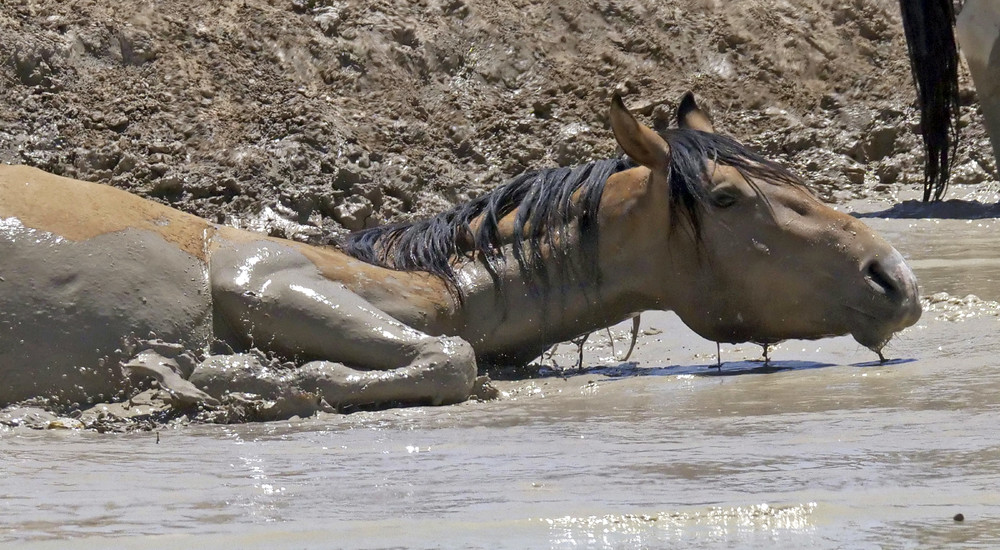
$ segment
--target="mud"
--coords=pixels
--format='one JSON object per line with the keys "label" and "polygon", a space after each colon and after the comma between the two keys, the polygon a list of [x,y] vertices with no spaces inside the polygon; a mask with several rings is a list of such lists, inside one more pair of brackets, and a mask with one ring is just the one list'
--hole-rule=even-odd
{"label": "mud", "polygon": [[[134,334],[146,335],[154,330],[170,341],[194,347],[209,343],[212,320],[203,263],[147,232],[135,230],[103,235],[85,243],[70,243],[56,235],[24,227],[18,223],[8,223],[0,228],[5,237],[0,246],[5,262],[3,272],[4,293],[0,293],[4,347],[0,352],[6,386],[1,394],[6,402],[42,395],[66,403],[106,399],[124,385],[120,362],[129,360],[132,355],[124,351],[123,340]],[[127,317],[117,314],[120,307],[138,313]],[[186,292],[178,293],[178,281],[186,281]],[[48,338],[38,338],[38,334],[52,335]]]}

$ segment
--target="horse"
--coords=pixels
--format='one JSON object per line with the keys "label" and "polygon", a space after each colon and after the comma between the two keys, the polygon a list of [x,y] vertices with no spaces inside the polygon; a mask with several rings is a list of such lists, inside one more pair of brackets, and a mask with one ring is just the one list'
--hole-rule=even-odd
{"label": "horse", "polygon": [[[219,225],[108,186],[69,179],[22,166],[0,167],[0,405],[41,396],[59,403],[82,403],[123,394],[129,366],[158,377],[169,388],[196,401],[211,402],[227,390],[224,383],[210,396],[192,385],[201,366],[144,371],[122,348],[122,336],[154,333],[161,349],[169,344],[193,349],[262,350],[298,363],[272,380],[319,395],[333,406],[404,403],[452,404],[469,398],[480,366],[524,364],[558,343],[635,316],[644,310],[672,310],[697,334],[718,342],[773,342],[851,334],[862,345],[878,351],[897,332],[915,323],[921,314],[916,279],[899,252],[855,218],[823,205],[797,176],[716,130],[689,92],[677,110],[678,127],[659,134],[636,120],[616,93],[610,107],[611,129],[626,156],[527,173],[472,201],[420,222],[377,227],[352,234],[337,246],[315,246]],[[254,379],[234,362],[212,375]]]}
{"label": "horse", "polygon": [[960,107],[958,72],[960,60],[953,26],[957,26],[959,39],[977,90],[996,159],[1000,163],[1000,35],[1000,10],[992,0],[965,0],[956,21],[954,0],[900,0],[900,8],[914,83],[916,87],[920,112],[920,131],[926,152],[923,201],[940,200],[946,192],[952,163],[957,149]]}
{"label": "horse", "polygon": [[995,159],[1000,167],[1000,6],[987,0],[966,0],[957,19],[956,28],[959,41],[971,75],[976,87],[988,134],[991,140]]}

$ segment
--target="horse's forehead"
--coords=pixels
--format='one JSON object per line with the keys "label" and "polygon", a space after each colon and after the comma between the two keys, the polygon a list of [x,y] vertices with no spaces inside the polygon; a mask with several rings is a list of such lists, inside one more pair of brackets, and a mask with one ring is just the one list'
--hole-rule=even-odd
{"label": "horse's forehead", "polygon": [[609,178],[603,192],[604,197],[611,198],[619,196],[634,196],[642,193],[646,188],[647,182],[651,173],[649,169],[645,167],[639,166],[613,174]]}
{"label": "horse's forehead", "polygon": [[731,183],[740,185],[744,185],[749,183],[741,172],[730,165],[719,164],[710,160],[706,162],[706,171],[708,175],[708,185],[713,187],[724,183]]}
{"label": "horse's forehead", "polygon": [[774,181],[761,177],[748,176],[734,167],[729,165],[718,164],[707,160],[711,185],[715,186],[726,182],[753,188],[748,191],[765,194],[769,200],[777,200],[806,205],[818,205],[827,208],[806,186],[785,181]]}

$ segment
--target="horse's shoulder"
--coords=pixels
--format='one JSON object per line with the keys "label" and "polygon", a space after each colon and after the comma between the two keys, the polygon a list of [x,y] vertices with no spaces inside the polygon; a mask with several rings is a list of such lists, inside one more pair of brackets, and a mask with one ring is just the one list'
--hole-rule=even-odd
{"label": "horse's shoulder", "polygon": [[[212,257],[229,265],[238,265],[253,257],[254,269],[270,270],[282,267],[278,265],[266,265],[269,257],[281,262],[287,261],[287,256],[260,253],[276,246],[281,250],[298,254],[303,260],[315,266],[315,273],[326,280],[341,283],[348,289],[404,320],[409,320],[421,312],[439,311],[453,306],[446,284],[439,278],[423,271],[401,271],[369,264],[351,256],[334,246],[315,245],[270,236],[229,226],[219,226],[210,247]],[[217,256],[221,248],[228,251],[221,256]],[[303,285],[309,282],[303,278]]]}
{"label": "horse's shoulder", "polygon": [[213,251],[223,248],[245,255],[259,256],[260,250],[276,248],[296,253],[316,266],[330,280],[345,280],[363,263],[349,256],[336,247],[315,245],[267,235],[253,231],[230,226],[218,226],[211,247]]}

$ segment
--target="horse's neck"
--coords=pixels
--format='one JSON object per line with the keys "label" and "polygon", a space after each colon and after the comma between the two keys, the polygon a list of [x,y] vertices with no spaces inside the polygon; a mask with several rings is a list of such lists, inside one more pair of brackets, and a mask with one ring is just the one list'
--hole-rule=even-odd
{"label": "horse's neck", "polygon": [[463,298],[452,319],[453,331],[471,342],[480,356],[495,356],[513,362],[532,359],[553,344],[621,321],[634,312],[625,297],[610,292],[595,281],[583,279],[579,273],[558,265],[548,265],[546,274],[540,278],[522,272],[512,258],[494,279],[481,264],[470,263],[459,270],[459,280],[463,290]]}
{"label": "horse's neck", "polygon": [[659,299],[650,291],[652,278],[665,275],[654,271],[665,266],[651,266],[653,250],[642,249],[651,242],[644,236],[658,231],[639,215],[642,208],[641,188],[648,172],[629,172],[609,178],[600,212],[597,251],[587,252],[575,230],[561,233],[560,251],[542,250],[544,274],[535,269],[522,270],[509,251],[496,276],[492,277],[481,263],[469,262],[459,269],[458,278],[464,297],[454,319],[456,332],[472,342],[479,355],[498,355],[505,359],[530,360],[553,344],[620,322],[641,311],[662,307]]}

